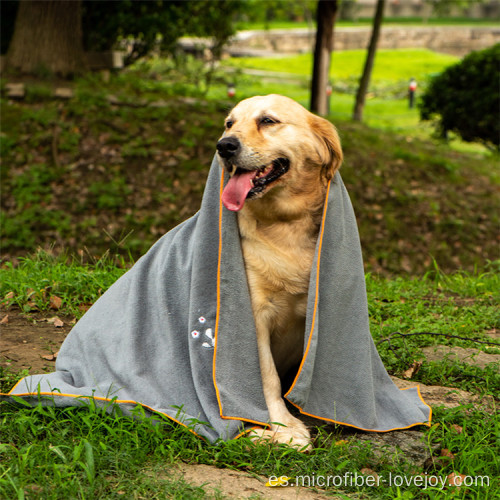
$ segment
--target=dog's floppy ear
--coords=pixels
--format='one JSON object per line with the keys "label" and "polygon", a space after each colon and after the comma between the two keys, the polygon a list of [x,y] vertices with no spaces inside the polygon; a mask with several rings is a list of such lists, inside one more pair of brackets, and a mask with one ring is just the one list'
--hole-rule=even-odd
{"label": "dog's floppy ear", "polygon": [[322,164],[321,171],[322,175],[327,181],[331,180],[341,165],[343,160],[343,154],[339,136],[336,129],[332,123],[325,119],[311,114],[310,123],[311,129],[318,138],[319,146],[318,150]]}

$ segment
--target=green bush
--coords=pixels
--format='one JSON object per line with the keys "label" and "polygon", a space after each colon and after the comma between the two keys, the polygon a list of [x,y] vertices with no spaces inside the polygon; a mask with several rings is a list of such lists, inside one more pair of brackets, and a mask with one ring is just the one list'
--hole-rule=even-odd
{"label": "green bush", "polygon": [[487,49],[471,53],[459,63],[448,68],[442,73],[432,79],[428,88],[419,104],[421,119],[435,121],[437,130],[444,138],[450,130],[460,135],[464,141],[472,142],[477,141],[482,142],[489,146],[500,147],[500,122],[498,118],[498,112],[500,104],[498,85],[500,74],[500,43]]}

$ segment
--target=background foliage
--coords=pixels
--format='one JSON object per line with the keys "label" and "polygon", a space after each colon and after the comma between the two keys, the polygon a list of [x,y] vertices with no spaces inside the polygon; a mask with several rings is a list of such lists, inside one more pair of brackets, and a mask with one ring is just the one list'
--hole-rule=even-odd
{"label": "background foliage", "polygon": [[[165,232],[198,210],[205,181],[225,115],[233,104],[225,95],[225,87],[217,84],[207,100],[199,86],[199,71],[188,62],[183,70],[154,57],[111,77],[107,84],[97,74],[75,81],[75,97],[68,101],[54,100],[45,84],[29,85],[25,102],[4,101],[2,120],[7,134],[0,137],[3,158],[2,243],[4,258],[12,259],[33,251],[39,246],[61,252],[65,250],[91,261],[108,251],[137,259]],[[471,270],[497,258],[499,216],[496,197],[494,158],[460,153],[411,135],[399,135],[333,118],[340,131],[346,160],[341,172],[355,205],[367,268],[377,272],[418,274],[433,267],[435,259],[441,268],[448,271],[462,267]],[[294,93],[281,79],[274,86],[244,75],[238,86],[238,99],[257,93],[277,91]],[[398,119],[386,100],[381,102],[381,111],[395,127]]]}
{"label": "background foliage", "polygon": [[221,2],[202,0],[185,2],[181,0],[159,0],[144,2],[128,0],[117,2],[84,0],[83,5],[83,21],[84,47],[88,50],[109,50],[128,41],[129,56],[128,63],[132,62],[156,49],[171,54],[175,54],[176,42],[180,36],[213,36],[216,55],[220,54],[223,45],[235,31],[234,24],[235,15],[242,9],[244,2],[240,0],[225,0]]}
{"label": "background foliage", "polygon": [[463,140],[471,142],[476,141],[481,141],[498,149],[500,145],[500,122],[499,118],[500,100],[500,94],[498,85],[500,80],[500,44],[496,44],[490,48],[472,53],[431,80],[429,87],[422,97],[420,104],[421,119],[434,121],[438,132],[441,136],[445,136],[451,131],[458,133]]}

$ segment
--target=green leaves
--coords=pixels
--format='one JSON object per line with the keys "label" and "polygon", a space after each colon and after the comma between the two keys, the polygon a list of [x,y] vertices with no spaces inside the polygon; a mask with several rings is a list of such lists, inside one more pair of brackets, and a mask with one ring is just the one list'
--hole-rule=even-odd
{"label": "green leaves", "polygon": [[500,104],[500,98],[498,90],[498,81],[500,77],[500,69],[498,65],[500,58],[500,43],[487,49],[471,53],[459,63],[452,66],[431,80],[429,87],[422,97],[420,106],[421,119],[435,122],[437,131],[443,136],[452,131],[458,133],[465,142],[481,141],[498,150],[500,146],[500,124],[498,118],[498,111]]}

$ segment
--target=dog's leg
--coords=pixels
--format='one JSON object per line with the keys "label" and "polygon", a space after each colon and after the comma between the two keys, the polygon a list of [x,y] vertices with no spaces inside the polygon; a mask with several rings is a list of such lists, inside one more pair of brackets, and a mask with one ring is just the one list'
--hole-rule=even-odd
{"label": "dog's leg", "polygon": [[256,322],[258,351],[259,355],[263,389],[265,399],[269,412],[271,424],[271,430],[257,432],[255,437],[270,438],[276,442],[289,444],[305,451],[311,449],[309,432],[303,422],[292,416],[286,407],[285,403],[281,396],[281,384],[277,369],[272,355],[270,337],[270,329],[266,322],[266,318],[269,321],[268,315],[259,313]]}

